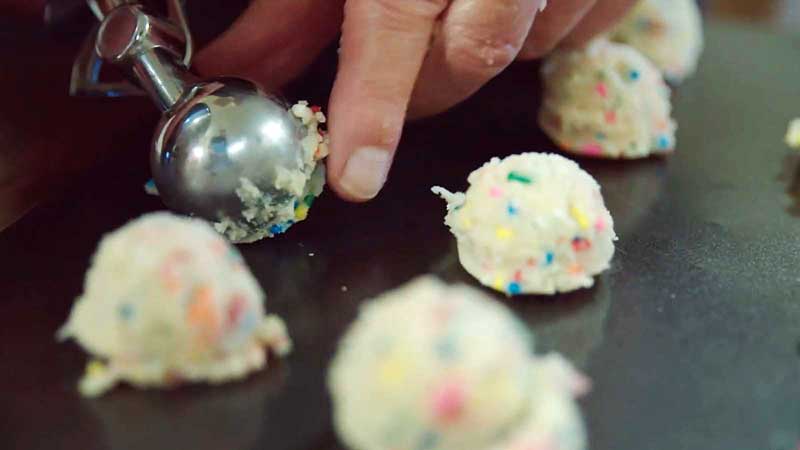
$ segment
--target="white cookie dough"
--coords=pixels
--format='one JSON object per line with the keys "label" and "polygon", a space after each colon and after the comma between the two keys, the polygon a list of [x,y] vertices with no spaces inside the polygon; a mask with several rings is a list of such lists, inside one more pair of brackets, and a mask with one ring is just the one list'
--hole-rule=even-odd
{"label": "white cookie dough", "polygon": [[235,243],[250,243],[283,233],[295,223],[306,219],[310,208],[317,197],[322,193],[325,182],[325,167],[321,160],[328,155],[329,138],[320,126],[326,122],[326,118],[319,107],[309,107],[308,102],[302,101],[290,108],[290,113],[300,121],[308,132],[302,143],[304,150],[303,160],[304,166],[301,170],[293,172],[286,171],[279,176],[275,187],[281,191],[290,194],[291,198],[275,203],[271,196],[263,192],[249,179],[243,178],[240,187],[236,192],[245,207],[241,217],[237,218],[226,217],[213,224],[214,228]]}
{"label": "white cookie dough", "polygon": [[468,176],[468,192],[453,194],[438,186],[432,190],[448,202],[445,222],[457,238],[459,258],[463,267],[484,285],[509,295],[526,294],[552,294],[593,286],[594,276],[607,269],[614,253],[615,236],[612,217],[605,206],[598,183],[574,162],[555,154],[526,153],[502,159],[494,158]]}
{"label": "white cookie dough", "polygon": [[671,117],[670,91],[656,67],[632,47],[597,39],[584,49],[555,51],[543,65],[544,99],[539,115],[539,123],[544,130],[564,151],[590,157],[607,158],[642,158],[654,154],[670,153],[674,149],[676,124]]}
{"label": "white cookie dough", "polygon": [[588,381],[558,355],[537,356],[532,353],[532,338],[523,324],[506,308],[476,289],[461,285],[449,286],[427,275],[417,279],[366,304],[340,344],[329,371],[328,382],[333,402],[335,427],[342,441],[353,450],[515,450],[542,443],[550,450],[583,450],[586,442],[584,426],[573,398],[588,391]]}
{"label": "white cookie dough", "polygon": [[612,40],[630,45],[636,48],[655,63],[663,73],[666,79],[678,83],[695,73],[703,47],[703,29],[701,13],[695,0],[640,0],[637,4],[620,24],[612,33]]}
{"label": "white cookie dough", "polygon": [[59,332],[60,339],[73,338],[94,357],[79,385],[82,395],[93,396],[101,394],[121,380],[138,387],[169,386],[183,381],[219,383],[240,378],[266,365],[265,348],[281,356],[290,352],[291,344],[281,318],[264,315],[264,294],[237,251],[203,221],[162,213],[153,213],[135,220],[104,237],[100,243],[86,277],[84,292],[74,305],[68,321]]}

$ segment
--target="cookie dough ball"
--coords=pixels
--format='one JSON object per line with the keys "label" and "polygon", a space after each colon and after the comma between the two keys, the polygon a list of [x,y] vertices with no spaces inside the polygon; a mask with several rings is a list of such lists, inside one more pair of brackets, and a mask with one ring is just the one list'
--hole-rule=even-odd
{"label": "cookie dough ball", "polygon": [[287,354],[291,346],[283,322],[277,317],[264,315],[264,294],[237,251],[203,221],[155,212],[135,220],[103,238],[94,256],[85,281],[84,292],[74,305],[68,321],[60,332],[60,338],[73,338],[94,357],[79,385],[81,392],[88,396],[100,395],[121,380],[139,387],[168,386],[184,381],[217,383],[237,379],[265,366],[265,348],[279,355]]}
{"label": "cookie dough ball", "polygon": [[695,0],[640,0],[628,15],[612,33],[613,40],[631,45],[653,61],[663,73],[666,79],[677,83],[692,75],[696,70],[703,47],[703,34],[701,13]]}
{"label": "cookie dough ball", "polygon": [[615,236],[612,217],[605,206],[598,183],[573,161],[554,154],[524,153],[502,159],[494,158],[469,176],[468,192],[453,194],[438,186],[432,189],[448,202],[445,222],[457,238],[459,258],[463,267],[483,284],[508,295],[527,294],[552,294],[593,286],[593,276],[607,269],[614,252]]}
{"label": "cookie dough ball", "polygon": [[545,86],[543,103],[539,115],[539,122],[544,131],[565,151],[590,157],[607,158],[642,158],[654,154],[670,153],[674,148],[676,124],[671,117],[670,91],[656,67],[636,50],[626,45],[616,44],[601,39],[594,41],[585,49],[557,51],[545,63],[542,70]]}
{"label": "cookie dough ball", "polygon": [[352,450],[388,450],[399,449],[460,450],[516,449],[512,443],[538,439],[555,444],[552,450],[579,450],[584,448],[585,434],[582,421],[574,405],[574,396],[586,390],[586,381],[564,361],[561,369],[570,368],[553,377],[551,357],[537,357],[532,352],[532,337],[510,311],[478,290],[460,285],[448,286],[432,277],[421,277],[367,304],[342,340],[329,371],[329,386],[334,408],[334,423],[339,436]]}
{"label": "cookie dough ball", "polygon": [[245,207],[241,217],[224,217],[214,224],[215,229],[234,243],[250,243],[283,233],[296,222],[305,220],[314,201],[322,192],[325,184],[325,167],[322,161],[328,154],[328,135],[319,127],[326,122],[326,117],[318,106],[309,107],[308,102],[302,101],[292,107],[289,111],[302,124],[306,134],[302,142],[304,151],[303,158],[303,169],[296,171],[285,170],[279,174],[275,187],[281,194],[281,198],[277,198],[269,193],[263,192],[249,179],[243,177],[240,187],[236,192]]}

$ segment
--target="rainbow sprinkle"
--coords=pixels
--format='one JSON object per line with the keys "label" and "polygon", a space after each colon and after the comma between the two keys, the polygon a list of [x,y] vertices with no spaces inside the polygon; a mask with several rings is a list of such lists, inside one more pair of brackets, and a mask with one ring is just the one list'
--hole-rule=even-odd
{"label": "rainbow sprinkle", "polygon": [[608,97],[608,89],[604,82],[603,84],[602,82],[596,85],[595,89],[596,91],[601,97],[606,98]]}
{"label": "rainbow sprinkle", "polygon": [[570,213],[573,218],[579,225],[584,230],[590,228],[590,222],[587,216],[584,211],[577,207],[573,205],[570,209]]}
{"label": "rainbow sprinkle", "polygon": [[601,145],[597,143],[590,143],[583,146],[582,151],[585,154],[593,156],[597,156],[602,154],[603,150]]}
{"label": "rainbow sprinkle", "polygon": [[579,252],[589,250],[591,247],[591,243],[589,240],[579,237],[575,237],[572,241],[572,247],[575,252]]}
{"label": "rainbow sprinkle", "polygon": [[504,283],[502,278],[498,276],[494,279],[494,280],[493,284],[492,284],[495,289],[502,292]]}
{"label": "rainbow sprinkle", "polygon": [[532,184],[532,178],[530,177],[515,171],[510,171],[506,179],[510,182],[518,182],[524,184]]}
{"label": "rainbow sprinkle", "polygon": [[666,150],[670,148],[671,146],[671,141],[669,137],[665,135],[663,135],[658,138],[657,142],[657,146],[659,149]]}
{"label": "rainbow sprinkle", "polygon": [[545,264],[549,266],[549,265],[553,264],[555,258],[555,254],[552,252],[547,252],[545,255]]}
{"label": "rainbow sprinkle", "polygon": [[129,321],[133,316],[134,312],[134,309],[132,305],[126,303],[121,305],[120,305],[118,310],[120,318],[125,321]]}
{"label": "rainbow sprinkle", "polygon": [[509,239],[513,236],[513,232],[511,229],[503,227],[499,227],[496,231],[496,235],[498,239],[505,240]]}

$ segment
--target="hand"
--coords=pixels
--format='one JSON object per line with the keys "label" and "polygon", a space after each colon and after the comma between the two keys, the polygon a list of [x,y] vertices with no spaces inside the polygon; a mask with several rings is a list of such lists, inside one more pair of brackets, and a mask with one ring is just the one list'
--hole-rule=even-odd
{"label": "hand", "polygon": [[518,58],[529,59],[540,57],[560,44],[580,45],[604,31],[626,12],[636,0],[553,0],[543,13],[538,12],[542,0],[255,0],[232,28],[198,55],[196,65],[203,74],[234,74],[253,78],[270,89],[280,86],[299,74],[342,31],[339,71],[329,105],[331,149],[328,165],[329,184],[343,198],[354,201],[365,201],[377,195],[385,182],[407,116],[421,117],[440,113],[466,99]]}

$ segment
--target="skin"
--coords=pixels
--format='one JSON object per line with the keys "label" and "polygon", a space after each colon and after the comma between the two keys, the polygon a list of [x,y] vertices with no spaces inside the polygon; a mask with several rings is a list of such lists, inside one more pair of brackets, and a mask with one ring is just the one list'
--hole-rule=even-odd
{"label": "skin", "polygon": [[[328,162],[328,183],[342,198],[352,201],[365,201],[374,198],[385,183],[406,120],[438,114],[465,100],[515,61],[540,58],[559,46],[580,46],[612,27],[637,0],[551,0],[544,11],[539,11],[542,0],[254,0],[231,28],[196,55],[195,68],[203,75],[235,75],[250,78],[270,89],[276,89],[297,76],[341,33],[339,69],[328,108],[331,151]],[[42,0],[0,0],[0,9],[30,8]]]}

